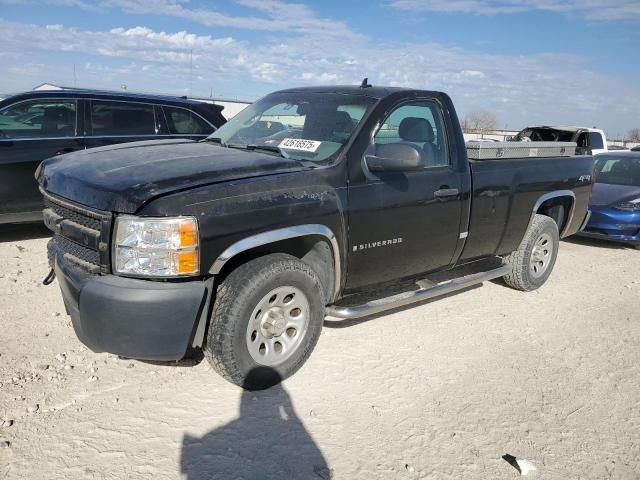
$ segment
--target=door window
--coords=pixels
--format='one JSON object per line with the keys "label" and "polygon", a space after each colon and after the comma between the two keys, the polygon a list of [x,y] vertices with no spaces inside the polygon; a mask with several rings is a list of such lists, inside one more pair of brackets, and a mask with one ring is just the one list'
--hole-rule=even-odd
{"label": "door window", "polygon": [[9,106],[0,112],[0,138],[47,138],[70,137],[76,136],[76,102],[59,100],[36,100],[22,102]]}
{"label": "door window", "polygon": [[424,101],[402,104],[390,113],[375,135],[374,140],[375,144],[396,143],[410,143],[418,147],[424,153],[426,166],[431,167],[445,166],[449,164],[449,158],[442,118],[439,108],[434,102]]}
{"label": "door window", "polygon": [[590,144],[592,149],[603,149],[604,147],[603,140],[601,134],[598,132],[589,132],[589,138]]}
{"label": "door window", "polygon": [[163,108],[167,121],[169,133],[173,134],[188,135],[209,135],[216,129],[199,116],[190,110],[180,108],[163,106]]}
{"label": "door window", "polygon": [[155,135],[156,131],[154,111],[153,105],[125,102],[91,101],[91,122],[94,136],[139,136]]}

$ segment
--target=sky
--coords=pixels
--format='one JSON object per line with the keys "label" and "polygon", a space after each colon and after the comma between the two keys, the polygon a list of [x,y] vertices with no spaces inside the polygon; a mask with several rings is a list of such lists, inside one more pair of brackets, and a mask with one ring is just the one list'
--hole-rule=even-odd
{"label": "sky", "polygon": [[174,94],[254,100],[274,90],[302,85],[357,84],[366,76],[373,85],[401,86],[443,91],[451,96],[460,116],[478,109],[496,114],[501,128],[517,129],[536,124],[566,124],[604,128],[610,138],[622,138],[629,129],[640,126],[640,0],[326,0],[322,1],[250,0],[203,1],[189,0],[0,0],[0,94],[28,90],[43,82],[74,86]]}

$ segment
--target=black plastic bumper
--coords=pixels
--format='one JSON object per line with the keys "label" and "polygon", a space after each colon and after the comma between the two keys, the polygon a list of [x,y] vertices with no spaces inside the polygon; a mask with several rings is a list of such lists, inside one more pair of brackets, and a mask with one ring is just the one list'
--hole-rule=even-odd
{"label": "black plastic bumper", "polygon": [[67,264],[58,257],[55,261],[55,270],[67,310],[72,319],[73,327],[80,341],[96,352],[107,352],[130,358],[164,361],[177,360],[183,358],[191,342],[207,298],[207,282],[200,280],[181,282],[158,282],[120,277],[112,275],[90,275],[73,266]]}

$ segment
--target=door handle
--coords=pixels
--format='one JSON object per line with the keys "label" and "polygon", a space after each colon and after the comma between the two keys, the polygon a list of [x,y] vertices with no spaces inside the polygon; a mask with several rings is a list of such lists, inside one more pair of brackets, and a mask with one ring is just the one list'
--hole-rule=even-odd
{"label": "door handle", "polygon": [[459,195],[459,190],[455,188],[444,188],[442,189],[436,190],[434,193],[434,197],[438,199],[441,199],[445,198],[452,197]]}

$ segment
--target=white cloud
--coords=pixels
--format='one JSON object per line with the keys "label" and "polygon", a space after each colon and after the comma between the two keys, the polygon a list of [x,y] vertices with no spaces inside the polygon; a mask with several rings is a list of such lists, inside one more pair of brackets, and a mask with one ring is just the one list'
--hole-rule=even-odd
{"label": "white cloud", "polygon": [[26,64],[15,65],[8,67],[8,73],[12,75],[23,76],[41,75],[45,71],[45,66],[41,64],[25,63]]}
{"label": "white cloud", "polygon": [[[105,7],[116,7],[127,13],[146,15],[160,15],[186,19],[206,26],[277,32],[320,33],[331,36],[351,37],[356,36],[345,23],[334,19],[328,19],[317,17],[311,8],[303,4],[286,2],[279,0],[236,0],[236,3],[262,14],[263,16],[250,15],[246,16],[238,16],[228,15],[209,8],[190,8],[187,2],[176,0],[102,0],[101,5]],[[60,0],[64,1],[77,1],[75,0]]]}
{"label": "white cloud", "polygon": [[636,0],[565,0],[561,2],[556,0],[392,0],[391,5],[399,10],[440,12],[453,13],[464,13],[484,15],[511,14],[532,11],[547,11],[561,13],[569,13],[586,17],[592,20],[624,20],[637,21],[640,16],[640,2]]}
{"label": "white cloud", "polygon": [[98,10],[98,8],[95,4],[87,2],[83,0],[46,0],[46,3],[57,6],[79,8],[83,10],[92,11]]}
{"label": "white cloud", "polygon": [[[215,95],[254,98],[273,90],[296,85],[325,84],[359,84],[365,75],[375,85],[404,86],[445,91],[452,96],[459,113],[478,108],[496,112],[503,126],[519,127],[536,123],[568,123],[603,126],[613,133],[623,132],[637,124],[637,113],[640,109],[640,88],[616,77],[592,72],[580,57],[556,54],[516,56],[471,52],[434,43],[386,43],[377,41],[374,49],[366,39],[352,38],[348,43],[334,37],[313,33],[303,35],[292,33],[259,44],[186,32],[162,32],[143,26],[92,31],[63,27],[50,28],[0,20],[0,55],[12,54],[3,59],[4,75],[0,77],[0,91],[26,89],[45,81],[69,84],[73,83],[72,63],[80,65],[76,72],[79,85],[106,88],[118,88],[123,84],[134,90],[185,94],[193,80],[193,94],[208,95],[212,87]],[[10,69],[27,63],[44,64],[43,68],[20,75]]]}
{"label": "white cloud", "polygon": [[475,78],[484,78],[485,76],[486,75],[482,72],[477,70],[463,70],[459,73],[462,77]]}

